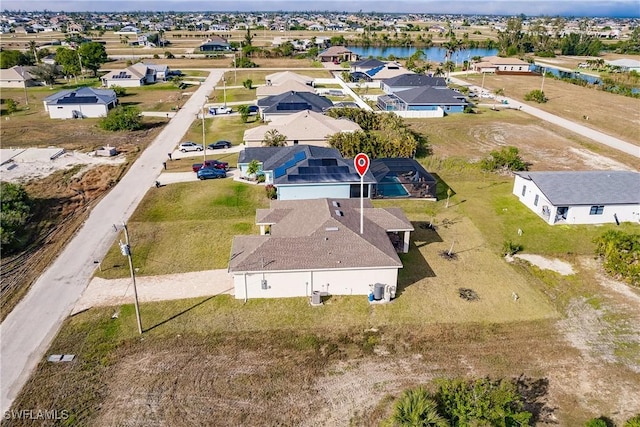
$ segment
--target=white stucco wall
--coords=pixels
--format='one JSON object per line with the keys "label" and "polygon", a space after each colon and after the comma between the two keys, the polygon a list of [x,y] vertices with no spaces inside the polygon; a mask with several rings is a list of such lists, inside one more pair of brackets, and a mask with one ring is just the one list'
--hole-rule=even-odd
{"label": "white stucco wall", "polygon": [[24,88],[25,84],[24,80],[0,80],[0,88]]}
{"label": "white stucco wall", "polygon": [[90,105],[68,104],[62,105],[52,105],[45,107],[49,113],[51,119],[61,119],[74,118],[73,113],[74,111],[78,111],[84,118],[94,118],[106,116],[108,112],[107,105]]}
{"label": "white stucco wall", "polygon": [[397,111],[393,111],[393,113],[401,117],[406,118],[440,118],[444,117],[444,110],[438,106],[436,110],[419,110]]}
{"label": "white stucco wall", "polygon": [[140,80],[130,79],[105,79],[105,86],[108,87],[118,86],[121,87],[139,87],[143,85],[143,84]]}
{"label": "white stucco wall", "polygon": [[[594,215],[590,214],[592,205],[576,205],[566,206],[569,208],[566,215],[566,220],[555,221],[558,206],[552,205],[533,182],[525,179],[516,175],[512,193],[517,196],[522,203],[548,223],[552,225],[557,224],[594,224],[615,223],[614,213],[617,217],[619,222],[629,222],[640,223],[640,204],[616,205],[605,205],[601,214]],[[550,211],[548,216],[542,212],[546,206]],[[536,196],[538,194],[538,201],[537,205],[534,204]],[[525,193],[523,196],[523,186],[526,186]]]}
{"label": "white stucco wall", "polygon": [[[319,291],[334,295],[368,295],[370,291],[370,285],[377,283],[397,285],[397,268],[381,268],[379,269],[327,270],[319,271],[300,271],[259,273],[233,274],[236,299],[265,298],[299,297],[310,296],[313,291]],[[267,289],[262,289],[262,279],[267,281]]]}

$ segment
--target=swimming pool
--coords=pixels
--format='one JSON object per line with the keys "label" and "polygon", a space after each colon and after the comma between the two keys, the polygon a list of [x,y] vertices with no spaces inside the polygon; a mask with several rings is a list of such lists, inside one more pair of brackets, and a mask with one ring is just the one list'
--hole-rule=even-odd
{"label": "swimming pool", "polygon": [[409,196],[409,193],[400,182],[397,176],[391,175],[387,175],[378,183],[377,187],[377,191],[380,196],[385,197],[405,197]]}

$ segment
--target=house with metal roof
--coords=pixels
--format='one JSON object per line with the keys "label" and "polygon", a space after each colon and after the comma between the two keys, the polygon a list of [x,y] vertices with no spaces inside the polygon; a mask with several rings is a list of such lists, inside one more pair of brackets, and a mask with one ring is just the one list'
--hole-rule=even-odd
{"label": "house with metal roof", "polygon": [[319,198],[312,200],[272,200],[270,209],[259,209],[256,213],[256,223],[260,228],[260,235],[234,237],[228,269],[234,279],[235,299],[260,298],[307,297],[317,293],[325,295],[369,295],[376,283],[396,289],[398,272],[403,265],[396,252],[407,252],[409,248],[410,232],[415,229],[400,208],[373,208],[368,198],[363,201],[363,226],[360,234],[360,199]]}
{"label": "house with metal roof", "polygon": [[294,145],[301,144],[323,146],[327,146],[327,139],[334,134],[344,132],[353,132],[362,130],[360,126],[354,122],[345,118],[341,118],[337,119],[320,113],[309,110],[305,110],[294,114],[276,117],[266,125],[248,129],[244,133],[243,140],[248,147],[259,147],[261,146],[267,132],[274,130],[285,136],[287,145]]}
{"label": "house with metal roof", "polygon": [[550,225],[561,224],[595,224],[629,222],[640,223],[640,173],[628,171],[562,171],[560,172],[516,172],[513,191],[520,201]]}
{"label": "house with metal roof", "polygon": [[82,87],[74,90],[64,90],[48,97],[43,100],[44,108],[49,114],[51,118],[58,118],[62,119],[73,118],[94,118],[106,116],[109,110],[118,104],[118,100],[115,91],[111,89],[97,89],[89,87]]}
{"label": "house with metal roof", "polygon": [[429,86],[434,87],[443,88],[447,87],[446,81],[444,77],[434,77],[423,74],[407,73],[408,74],[403,74],[380,81],[381,88],[385,93],[389,94],[418,87],[425,87]]}
{"label": "house with metal roof", "polygon": [[257,104],[260,110],[263,120],[268,121],[275,117],[280,116],[293,114],[302,111],[309,110],[321,113],[333,105],[332,101],[323,96],[316,95],[315,93],[303,92],[297,92],[293,91],[277,95],[269,96],[258,100]]}
{"label": "house with metal roof", "polygon": [[374,58],[368,58],[366,59],[352,62],[350,68],[350,72],[365,72],[372,69],[386,65],[385,62]]}
{"label": "house with metal roof", "polygon": [[400,91],[378,97],[377,105],[381,110],[393,112],[404,117],[442,117],[446,114],[457,113],[461,113],[469,103],[463,94],[447,88],[439,87],[425,86]]}

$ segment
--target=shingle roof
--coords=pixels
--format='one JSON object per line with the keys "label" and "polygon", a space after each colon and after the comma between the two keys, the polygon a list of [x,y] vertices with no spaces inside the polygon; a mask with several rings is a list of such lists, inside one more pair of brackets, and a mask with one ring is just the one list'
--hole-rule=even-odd
{"label": "shingle roof", "polygon": [[446,87],[446,80],[442,77],[433,77],[422,74],[403,74],[386,79],[385,78],[382,82],[390,87],[403,87],[436,86]]}
{"label": "shingle roof", "polygon": [[352,68],[369,68],[369,69],[377,67],[382,66],[385,64],[384,62],[374,58],[368,58],[363,60],[352,62],[351,65]]}
{"label": "shingle roof", "polygon": [[274,85],[278,85],[284,82],[293,80],[306,85],[313,83],[313,78],[299,74],[289,71],[282,71],[284,72],[279,72],[268,75],[264,79]]}
{"label": "shingle roof", "polygon": [[310,86],[295,80],[290,80],[281,82],[275,85],[268,85],[260,86],[256,88],[256,96],[260,98],[268,96],[272,96],[294,91],[295,92],[302,92],[315,93],[315,89]]}
{"label": "shingle roof", "polygon": [[0,69],[0,80],[16,80],[20,81],[33,80],[34,78],[26,69],[25,67],[16,65],[8,69]]}
{"label": "shingle roof", "polygon": [[295,92],[294,91],[268,97],[258,100],[257,104],[261,109],[264,114],[289,114],[305,110],[310,110],[318,112],[322,112],[327,108],[331,107],[333,104],[328,98],[311,93],[303,92]]}
{"label": "shingle roof", "polygon": [[360,126],[353,122],[347,119],[336,119],[323,114],[308,110],[304,110],[297,113],[276,118],[267,125],[249,129],[244,133],[243,141],[263,141],[266,132],[274,129],[281,134],[286,136],[288,141],[296,140],[307,141],[315,140],[320,141],[324,140],[330,136],[342,132],[351,132],[361,130]]}
{"label": "shingle roof", "polygon": [[640,203],[640,173],[627,171],[562,171],[560,172],[517,172],[516,174],[525,179],[533,181],[548,200],[554,205],[597,205],[620,204],[633,204]]}
{"label": "shingle roof", "polygon": [[351,53],[353,52],[343,46],[332,46],[322,52],[318,55],[319,57],[326,56],[332,56],[339,55],[345,53]]}
{"label": "shingle roof", "polygon": [[364,233],[359,235],[360,220],[358,199],[315,199],[309,200],[272,201],[271,212],[283,211],[278,215],[278,221],[271,226],[271,234],[267,236],[238,236],[234,238],[229,266],[229,272],[260,271],[286,271],[293,270],[403,267],[382,225],[389,223],[395,226],[404,224],[406,230],[414,229],[401,211],[388,212],[373,208],[369,200],[365,198]]}
{"label": "shingle roof", "polygon": [[420,87],[399,91],[394,93],[395,96],[407,104],[413,105],[420,104],[451,105],[465,105],[468,103],[460,93],[447,88],[437,88],[429,86],[424,87]]}

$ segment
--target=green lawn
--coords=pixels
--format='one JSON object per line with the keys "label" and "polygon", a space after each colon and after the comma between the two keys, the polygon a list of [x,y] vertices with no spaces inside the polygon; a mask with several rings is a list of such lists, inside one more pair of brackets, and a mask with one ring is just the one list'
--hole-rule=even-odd
{"label": "green lawn", "polygon": [[214,103],[224,103],[225,99],[227,103],[236,102],[241,102],[245,101],[252,104],[256,101],[256,91],[255,87],[251,89],[240,87],[228,88],[225,90],[219,86],[216,87],[209,97],[209,102]]}
{"label": "green lawn", "polygon": [[[243,123],[240,116],[229,116],[205,118],[205,137],[208,144],[220,140],[225,140],[229,141],[234,145],[242,143],[245,130],[254,127],[262,125],[257,116],[250,116],[247,123]],[[200,143],[202,142],[202,123],[200,119],[199,121],[194,121],[183,138],[184,141],[194,141]]]}

